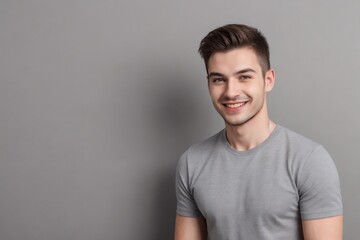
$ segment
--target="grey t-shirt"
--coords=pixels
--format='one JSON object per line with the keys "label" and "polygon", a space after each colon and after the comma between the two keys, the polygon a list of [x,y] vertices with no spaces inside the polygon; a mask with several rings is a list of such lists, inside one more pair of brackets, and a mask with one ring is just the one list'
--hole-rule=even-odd
{"label": "grey t-shirt", "polygon": [[281,239],[292,240],[303,239],[301,224],[301,220],[325,218],[342,214],[342,204],[338,174],[334,162],[322,146],[284,127],[278,125],[266,140],[251,150],[245,151],[237,151],[230,147],[226,139],[225,129],[201,143],[190,147],[179,159],[176,174],[177,213],[182,216],[195,217],[203,216],[206,220],[209,240],[244,240],[253,239],[260,240]]}

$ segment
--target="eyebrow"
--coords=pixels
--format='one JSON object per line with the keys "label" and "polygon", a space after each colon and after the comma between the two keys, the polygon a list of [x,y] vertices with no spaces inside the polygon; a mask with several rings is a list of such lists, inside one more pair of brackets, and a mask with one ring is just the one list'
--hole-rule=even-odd
{"label": "eyebrow", "polygon": [[[241,74],[249,72],[253,72],[255,73],[257,72],[253,69],[249,68],[245,68],[245,69],[240,70],[235,73],[235,75]],[[209,78],[214,76],[218,76],[222,77],[226,76],[222,74],[217,72],[210,72],[207,77]]]}

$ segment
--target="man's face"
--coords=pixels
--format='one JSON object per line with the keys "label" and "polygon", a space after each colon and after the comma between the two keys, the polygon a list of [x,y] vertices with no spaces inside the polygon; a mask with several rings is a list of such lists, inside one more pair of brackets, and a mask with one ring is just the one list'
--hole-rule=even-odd
{"label": "man's face", "polygon": [[223,118],[228,126],[238,126],[247,122],[256,117],[267,116],[266,97],[266,92],[271,91],[274,84],[274,74],[273,70],[266,71],[264,78],[257,56],[251,48],[245,47],[223,52],[219,52],[212,55],[208,62],[208,83],[210,95],[214,106],[217,111]]}

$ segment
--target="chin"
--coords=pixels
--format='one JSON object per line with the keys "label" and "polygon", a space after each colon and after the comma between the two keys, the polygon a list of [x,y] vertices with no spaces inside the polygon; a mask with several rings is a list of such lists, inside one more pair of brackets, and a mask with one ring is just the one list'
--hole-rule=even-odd
{"label": "chin", "polygon": [[251,118],[243,119],[233,119],[225,117],[223,117],[224,122],[225,120],[226,125],[233,126],[235,127],[240,126],[248,122]]}
{"label": "chin", "polygon": [[246,121],[229,121],[224,119],[225,122],[227,126],[236,127],[238,127],[243,125],[248,122]]}
{"label": "chin", "polygon": [[222,117],[226,124],[226,125],[230,126],[237,127],[241,126],[255,119],[259,112],[256,112],[252,114],[248,113],[247,113],[245,117],[245,112],[243,112],[243,113],[236,116],[229,116],[225,114],[221,114]]}

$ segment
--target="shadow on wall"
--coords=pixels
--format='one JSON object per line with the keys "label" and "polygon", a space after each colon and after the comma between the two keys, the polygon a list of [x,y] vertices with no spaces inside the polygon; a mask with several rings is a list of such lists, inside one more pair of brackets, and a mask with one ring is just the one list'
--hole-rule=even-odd
{"label": "shadow on wall", "polygon": [[[145,201],[148,201],[147,207],[152,209],[146,209],[147,214],[142,222],[146,227],[138,226],[134,226],[133,232],[135,233],[137,239],[144,239],[144,233],[136,232],[144,230],[148,232],[146,239],[160,240],[164,239],[173,239],[176,210],[175,183],[175,172],[177,161],[180,156],[192,142],[199,130],[194,123],[199,116],[196,104],[198,102],[196,98],[199,95],[186,74],[168,72],[155,76],[150,77],[146,80],[149,87],[142,91],[142,98],[146,100],[146,113],[144,117],[147,126],[146,131],[145,142],[152,150],[146,161],[152,161],[151,167],[146,170],[146,174],[142,177],[141,181],[147,189],[142,188],[135,194],[139,197],[147,196]],[[158,67],[154,69],[167,69]]]}

